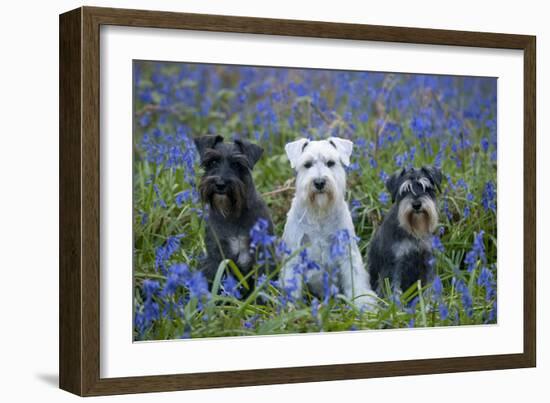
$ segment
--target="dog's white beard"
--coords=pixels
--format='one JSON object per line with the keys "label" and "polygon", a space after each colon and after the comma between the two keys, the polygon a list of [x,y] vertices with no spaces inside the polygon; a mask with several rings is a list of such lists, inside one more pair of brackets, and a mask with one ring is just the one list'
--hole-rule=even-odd
{"label": "dog's white beard", "polygon": [[336,205],[338,200],[342,197],[340,192],[337,191],[333,185],[327,182],[325,189],[321,192],[316,191],[314,187],[310,186],[308,190],[306,195],[305,200],[310,211],[321,215],[330,212],[332,208]]}
{"label": "dog's white beard", "polygon": [[333,194],[327,192],[321,193],[315,192],[311,192],[308,199],[310,206],[315,210],[324,211],[330,208],[333,202]]}

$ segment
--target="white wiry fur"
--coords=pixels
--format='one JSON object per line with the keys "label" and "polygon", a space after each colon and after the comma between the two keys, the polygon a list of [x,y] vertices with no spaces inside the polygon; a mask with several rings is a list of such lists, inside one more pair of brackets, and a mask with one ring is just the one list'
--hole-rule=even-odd
{"label": "white wiry fur", "polygon": [[[346,177],[344,166],[349,164],[353,145],[351,141],[333,137],[326,140],[310,141],[303,139],[287,144],[285,148],[291,165],[297,170],[296,185],[296,192],[289,210],[283,236],[283,240],[292,250],[296,250],[307,244],[308,256],[320,266],[321,270],[309,270],[304,277],[293,272],[299,256],[291,260],[282,268],[281,277],[283,285],[294,284],[294,277],[297,282],[297,288],[291,295],[298,300],[302,295],[304,279],[314,294],[323,295],[322,271],[328,270],[336,264],[340,267],[339,291],[361,309],[374,310],[376,306],[376,295],[370,288],[369,276],[355,240],[355,232],[351,216],[345,199]],[[350,253],[335,262],[330,257],[331,243],[335,233],[343,228],[347,230],[351,238]],[[320,192],[313,185],[316,179],[324,179],[326,183],[324,191]]]}

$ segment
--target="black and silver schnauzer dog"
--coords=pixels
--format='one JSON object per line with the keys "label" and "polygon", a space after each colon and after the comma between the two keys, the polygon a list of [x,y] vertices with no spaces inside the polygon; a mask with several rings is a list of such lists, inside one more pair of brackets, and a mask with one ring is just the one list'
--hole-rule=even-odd
{"label": "black and silver schnauzer dog", "polygon": [[423,167],[419,169],[412,168],[395,173],[387,180],[386,185],[394,204],[376,233],[370,245],[368,255],[371,286],[380,296],[384,292],[384,279],[389,278],[393,293],[400,293],[408,289],[419,280],[424,284],[432,281],[434,274],[430,261],[432,257],[431,236],[434,232],[438,224],[438,213],[436,203],[436,189],[440,191],[442,172],[436,167]]}
{"label": "black and silver schnauzer dog", "polygon": [[273,234],[273,225],[266,205],[256,190],[251,173],[254,166],[260,158],[263,152],[261,147],[244,140],[235,139],[232,143],[224,142],[224,137],[217,135],[205,135],[194,139],[197,148],[204,173],[200,180],[199,191],[202,202],[208,206],[209,216],[207,223],[205,238],[207,257],[202,263],[202,270],[209,282],[212,282],[222,259],[232,259],[244,276],[249,273],[254,264],[254,256],[250,251],[250,230],[260,218],[267,220],[269,224],[268,229],[269,233]]}

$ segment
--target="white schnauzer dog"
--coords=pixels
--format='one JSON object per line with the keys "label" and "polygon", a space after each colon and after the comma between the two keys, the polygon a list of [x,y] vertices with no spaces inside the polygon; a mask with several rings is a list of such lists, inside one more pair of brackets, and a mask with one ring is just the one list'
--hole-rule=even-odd
{"label": "white schnauzer dog", "polygon": [[[376,294],[371,290],[369,278],[356,242],[356,237],[351,215],[345,200],[346,174],[344,167],[349,165],[353,146],[352,141],[334,137],[325,140],[313,141],[302,139],[286,144],[285,149],[292,168],[296,169],[296,192],[289,210],[282,240],[294,251],[306,247],[308,258],[315,262],[315,269],[302,271],[300,263],[301,255],[292,258],[282,267],[280,279],[284,288],[294,300],[301,299],[305,282],[311,292],[317,296],[326,298],[328,274],[336,274],[331,293],[335,291],[343,294],[359,308],[365,310],[374,310],[376,306]],[[339,232],[345,234],[346,241],[345,252],[335,258],[334,253],[335,235]]]}

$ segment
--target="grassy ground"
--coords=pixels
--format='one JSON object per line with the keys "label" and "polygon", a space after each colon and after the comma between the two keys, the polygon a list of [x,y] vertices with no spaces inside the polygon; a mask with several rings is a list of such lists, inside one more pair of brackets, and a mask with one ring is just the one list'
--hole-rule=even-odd
{"label": "grassy ground", "polygon": [[[333,72],[324,71],[138,62],[134,66],[134,274],[135,340],[141,340],[391,328],[496,323],[496,79],[372,73]],[[446,176],[438,201],[441,223],[433,239],[437,277],[433,284],[418,284],[399,296],[384,296],[376,313],[361,312],[341,295],[319,300],[312,295],[288,305],[288,295],[278,287],[276,276],[266,279],[253,295],[245,299],[239,283],[240,274],[232,262],[222,262],[211,290],[197,269],[197,261],[204,253],[204,227],[206,218],[195,189],[200,172],[192,137],[209,132],[223,135],[228,139],[238,134],[262,145],[266,153],[254,169],[255,184],[271,209],[276,235],[280,237],[293,193],[293,174],[283,149],[286,142],[302,137],[322,138],[332,135],[353,139],[356,147],[348,174],[348,196],[360,247],[364,258],[373,232],[390,206],[384,183],[387,176],[400,168],[436,164]],[[261,238],[273,252],[278,267],[286,257],[275,250],[279,242]]]}

